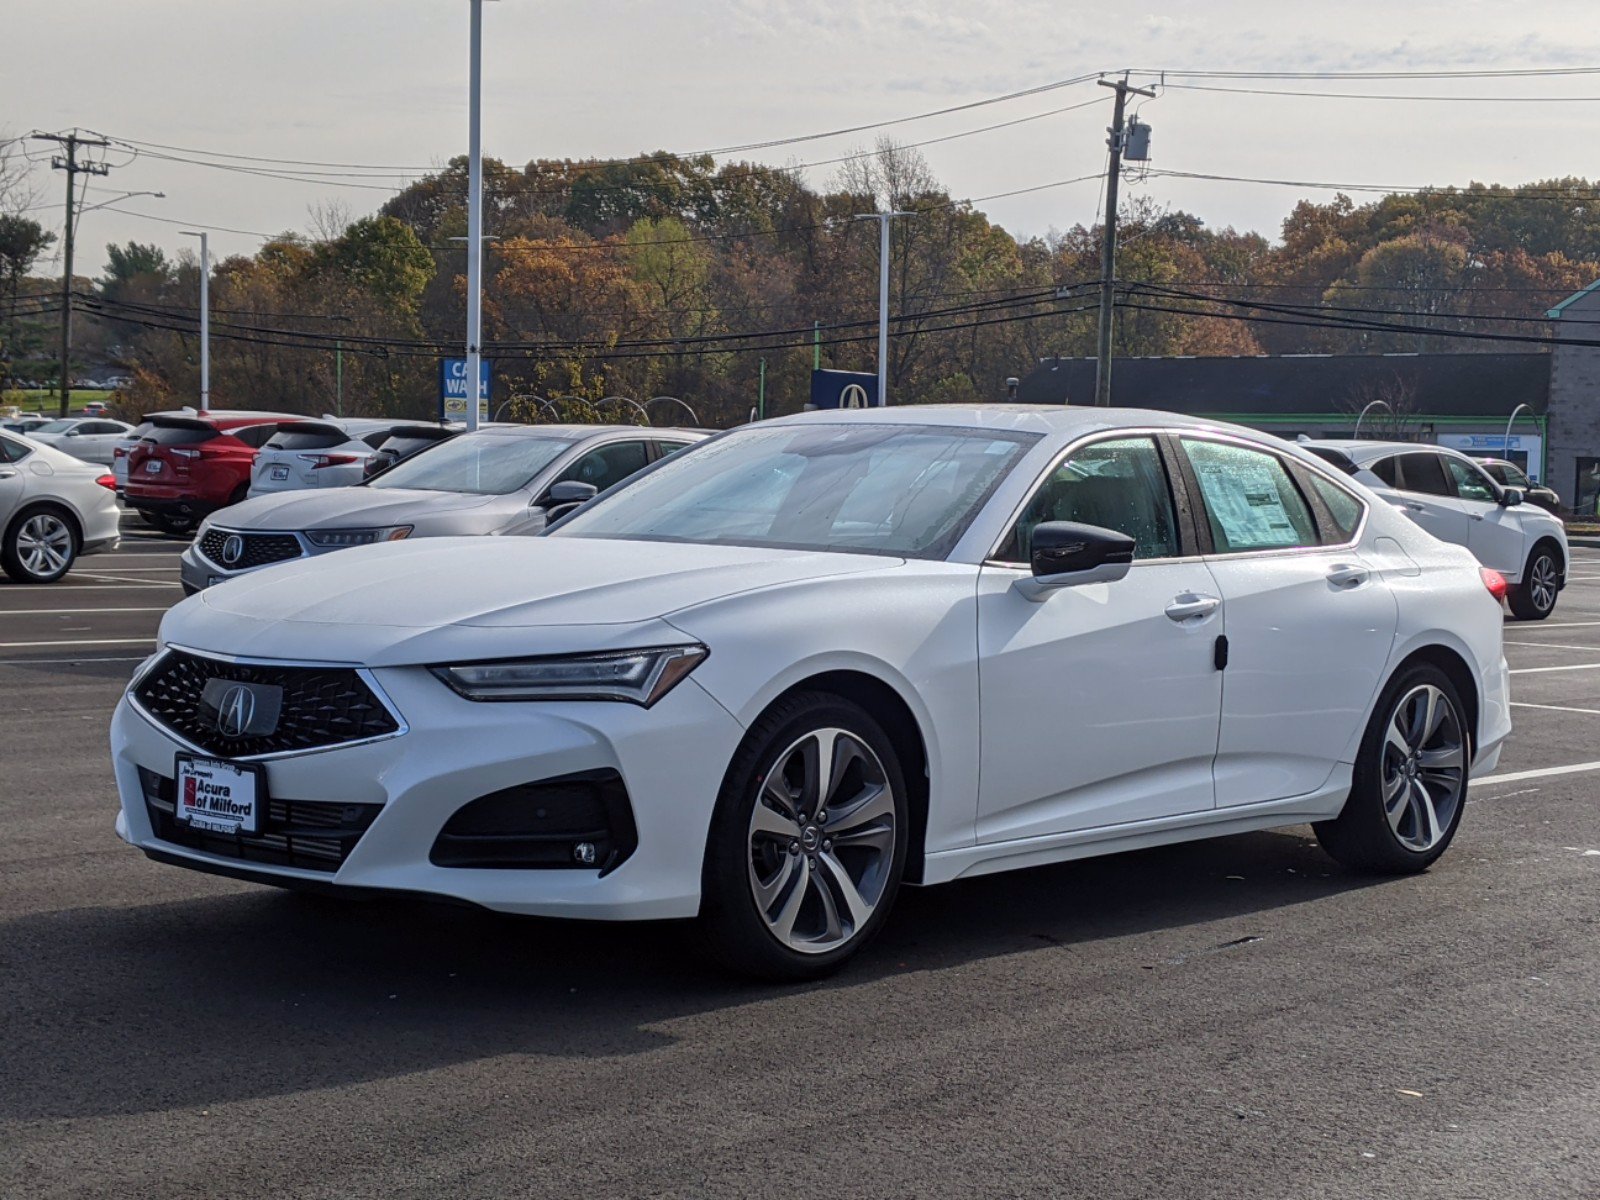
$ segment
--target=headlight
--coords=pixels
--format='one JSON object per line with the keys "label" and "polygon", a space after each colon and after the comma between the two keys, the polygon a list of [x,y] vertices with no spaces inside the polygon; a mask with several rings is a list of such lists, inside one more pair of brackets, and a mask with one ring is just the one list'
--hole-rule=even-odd
{"label": "headlight", "polygon": [[312,544],[321,548],[340,548],[406,539],[413,530],[413,526],[405,525],[396,527],[334,530],[306,531],[305,535]]}
{"label": "headlight", "polygon": [[434,673],[461,696],[474,701],[567,700],[625,700],[648,708],[684,679],[709,653],[701,644],[577,655],[531,658],[431,667]]}

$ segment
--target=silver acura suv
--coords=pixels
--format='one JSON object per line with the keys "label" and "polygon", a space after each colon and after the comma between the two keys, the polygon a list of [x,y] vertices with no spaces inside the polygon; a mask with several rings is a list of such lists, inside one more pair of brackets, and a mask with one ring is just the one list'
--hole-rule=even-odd
{"label": "silver acura suv", "polygon": [[181,582],[187,595],[251,570],[352,546],[427,536],[539,534],[556,517],[659,460],[708,436],[700,431],[619,426],[495,426],[457,435],[400,462],[359,485],[325,490],[302,490],[251,498],[208,516],[181,560]]}

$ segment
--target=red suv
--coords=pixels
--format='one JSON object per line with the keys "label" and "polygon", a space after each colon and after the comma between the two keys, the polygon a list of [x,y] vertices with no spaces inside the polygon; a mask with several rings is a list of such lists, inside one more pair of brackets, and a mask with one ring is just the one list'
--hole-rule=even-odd
{"label": "red suv", "polygon": [[237,413],[198,413],[192,416],[152,416],[149,430],[129,453],[125,502],[158,528],[170,534],[188,533],[209,513],[245,499],[249,486],[252,463],[259,449],[280,427],[301,419],[289,414]]}

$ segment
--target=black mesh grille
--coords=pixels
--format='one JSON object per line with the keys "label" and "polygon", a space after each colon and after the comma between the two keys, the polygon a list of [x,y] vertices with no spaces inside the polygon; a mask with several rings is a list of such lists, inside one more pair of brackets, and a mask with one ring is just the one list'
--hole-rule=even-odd
{"label": "black mesh grille", "polygon": [[[243,570],[301,557],[302,549],[297,537],[284,533],[233,533],[226,530],[211,528],[201,537],[200,552],[211,562],[229,570]],[[231,562],[224,558],[224,547],[230,537],[238,537],[242,543],[242,551],[239,557]]]}
{"label": "black mesh grille", "polygon": [[174,814],[175,780],[140,767],[147,813],[155,836],[162,841],[219,856],[245,861],[331,872],[339,868],[383,806],[270,799],[263,828],[259,834],[230,835],[198,830],[177,821]]}
{"label": "black mesh grille", "polygon": [[[400,726],[354,669],[334,667],[287,667],[231,663],[171,650],[138,686],[133,695],[151,717],[200,749],[228,758],[316,749],[395,733]],[[206,684],[213,679],[270,685],[282,688],[282,702],[275,730],[268,734],[226,737],[218,729],[218,714],[202,700]]]}

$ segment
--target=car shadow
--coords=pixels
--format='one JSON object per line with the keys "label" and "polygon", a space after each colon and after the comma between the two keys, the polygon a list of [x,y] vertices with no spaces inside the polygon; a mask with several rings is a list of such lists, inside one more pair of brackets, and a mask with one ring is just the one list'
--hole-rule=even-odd
{"label": "car shadow", "polygon": [[[621,925],[537,921],[424,902],[391,899],[352,903],[253,888],[163,904],[78,909],[33,915],[0,924],[0,978],[7,978],[7,1036],[0,1040],[0,1121],[133,1113],[285,1095],[406,1074],[512,1053],[582,1060],[635,1055],[672,1042],[657,1026],[678,1017],[755,1003],[791,990],[729,978],[695,957],[688,923]],[[806,990],[854,989],[891,974],[938,970],[994,956],[1050,952],[1103,939],[1248,916],[1372,885],[1372,879],[1344,874],[1299,830],[1241,836],[991,876],[930,889],[906,889],[883,935],[843,972]],[[1158,962],[1130,947],[1130,971]]]}

